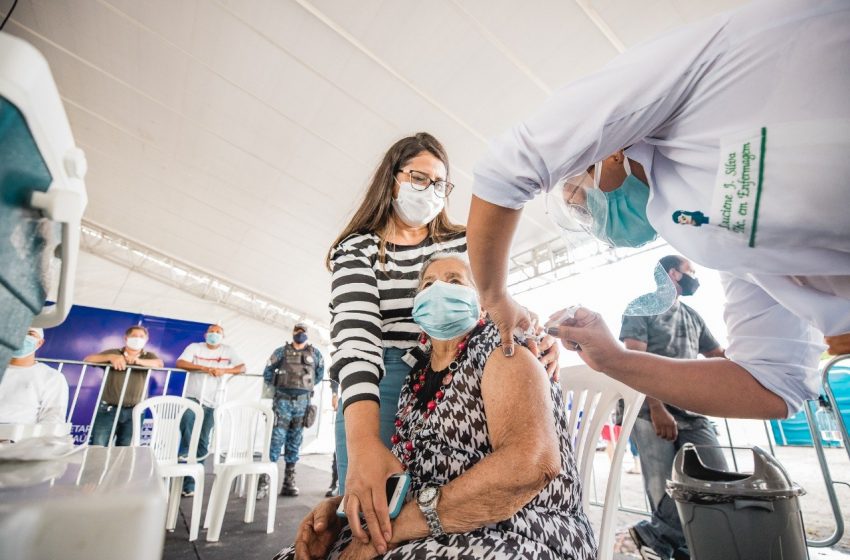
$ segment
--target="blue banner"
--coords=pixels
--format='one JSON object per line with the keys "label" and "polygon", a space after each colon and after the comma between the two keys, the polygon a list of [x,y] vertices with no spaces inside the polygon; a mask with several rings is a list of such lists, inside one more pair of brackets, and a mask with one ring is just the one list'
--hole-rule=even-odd
{"label": "blue banner", "polygon": [[[124,333],[130,326],[141,325],[148,329],[150,338],[144,350],[153,352],[162,359],[166,367],[175,367],[176,360],[190,343],[203,341],[208,324],[84,306],[73,306],[67,318],[61,325],[45,330],[45,343],[37,353],[37,358],[77,361],[82,361],[85,356],[105,350],[124,347]],[[69,407],[73,407],[72,434],[77,444],[86,443],[104,372],[104,368],[87,366],[83,375],[83,366],[66,363],[61,369],[70,387]],[[165,394],[181,395],[186,374],[178,373],[168,377],[168,386],[164,387],[167,375],[165,371],[151,372],[148,388],[148,396]]]}

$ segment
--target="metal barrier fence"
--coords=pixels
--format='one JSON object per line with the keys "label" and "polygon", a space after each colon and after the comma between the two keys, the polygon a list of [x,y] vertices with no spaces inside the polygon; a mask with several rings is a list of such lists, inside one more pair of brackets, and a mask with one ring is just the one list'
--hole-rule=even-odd
{"label": "metal barrier fence", "polygon": [[[834,532],[824,539],[806,540],[809,547],[829,547],[835,544],[843,537],[845,528],[841,507],[835,491],[835,485],[843,485],[850,488],[850,481],[834,480],[824,453],[824,448],[813,410],[817,400],[808,400],[804,408],[814,450],[825,486],[834,522]],[[825,364],[821,372],[823,391],[831,408],[834,412],[844,449],[850,460],[850,436],[831,386],[829,376],[834,367],[845,361],[850,362],[850,355],[843,355],[834,358]],[[640,508],[623,504],[622,485],[617,497],[619,511],[640,515],[651,516],[651,509],[645,490],[643,493],[644,507]],[[726,418],[722,419],[728,445],[721,446],[729,450],[734,470],[739,470],[739,464],[736,449],[740,452],[742,448],[734,443],[729,422]],[[596,472],[591,477],[592,482],[590,504],[599,507],[604,506],[596,482]],[[776,456],[776,450],[773,443],[773,437],[769,421],[762,421],[770,454]]]}
{"label": "metal barrier fence", "polygon": [[[108,446],[113,447],[120,416],[120,412],[123,408],[131,375],[135,369],[130,366],[123,370],[118,370],[110,365],[70,360],[40,359],[39,361],[55,367],[65,377],[72,392],[65,421],[75,426],[74,438],[79,444],[89,439],[103,400],[104,387],[110,375],[124,376],[118,402],[108,404],[115,407],[116,411],[108,439]],[[203,375],[200,394],[204,396],[209,380],[209,374],[195,373],[175,368],[134,368],[138,371],[146,371],[142,394],[144,398],[169,395],[184,396],[190,375]],[[89,398],[95,390],[97,395],[95,399],[85,398],[81,400],[86,403],[86,410],[80,409],[81,394],[89,393]],[[221,391],[226,392],[230,375],[223,377]],[[87,430],[82,430],[82,434],[76,433],[77,426],[87,426]]]}
{"label": "metal barrier fence", "polygon": [[[129,367],[124,370],[117,370],[110,365],[70,360],[40,359],[39,361],[56,368],[66,379],[71,390],[70,401],[65,421],[73,424],[75,440],[78,444],[89,440],[103,400],[103,394],[107,378],[111,374],[119,375],[122,384],[118,403],[110,403],[116,410],[107,442],[109,447],[114,446],[121,411],[124,404],[133,368]],[[200,395],[204,394],[210,381],[209,374],[190,372],[175,368],[135,368],[146,371],[142,398],[170,395],[175,396],[185,396],[188,381],[191,376],[202,376]],[[310,429],[311,433],[320,434],[325,427],[326,414],[322,414],[326,398],[325,383],[329,386],[332,382],[326,378],[315,388],[318,393],[318,413],[316,424]],[[237,376],[227,374],[221,378],[223,384],[219,390],[220,402],[224,402],[228,395],[228,387],[235,380],[249,378],[259,379],[262,375],[252,374],[241,374]]]}

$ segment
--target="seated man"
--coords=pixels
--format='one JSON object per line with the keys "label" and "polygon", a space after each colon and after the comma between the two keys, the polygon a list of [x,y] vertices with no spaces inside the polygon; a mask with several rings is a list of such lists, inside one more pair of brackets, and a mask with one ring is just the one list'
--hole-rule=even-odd
{"label": "seated man", "polygon": [[[104,350],[99,353],[86,356],[83,361],[110,365],[107,371],[101,398],[92,427],[90,441],[92,445],[109,446],[113,424],[115,426],[115,446],[129,446],[132,439],[132,408],[145,398],[147,379],[149,368],[163,368],[163,362],[157,355],[144,349],[149,337],[147,328],[138,324],[125,330],[124,347]],[[119,420],[115,424],[116,414]]]}
{"label": "seated man", "polygon": [[[491,322],[483,320],[467,262],[458,254],[435,255],[422,269],[412,317],[431,339],[431,354],[414,367],[400,394],[397,427],[392,450],[412,479],[410,498],[392,524],[390,546],[384,558],[474,558],[485,557],[589,560],[596,557],[597,547],[592,528],[582,508],[581,488],[569,437],[560,387],[551,381],[533,354],[521,346],[510,360],[500,350],[499,332]],[[343,497],[324,500],[302,525],[296,545],[302,555],[369,559],[379,554],[361,527],[345,527],[333,511]],[[358,496],[345,495],[348,518],[357,518]],[[295,550],[291,548],[277,556],[291,558]],[[321,519],[322,530],[315,525]]]}
{"label": "seated man", "polygon": [[41,328],[30,328],[21,347],[14,353],[0,385],[0,423],[41,424],[53,423],[65,424],[69,393],[67,381],[60,372],[44,364],[36,362],[35,351],[44,344],[44,334]]}

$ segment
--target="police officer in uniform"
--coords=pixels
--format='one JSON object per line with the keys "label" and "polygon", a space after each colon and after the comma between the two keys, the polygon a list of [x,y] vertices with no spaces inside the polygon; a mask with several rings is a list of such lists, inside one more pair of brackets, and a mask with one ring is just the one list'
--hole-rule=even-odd
{"label": "police officer in uniform", "polygon": [[[269,360],[263,374],[265,383],[274,388],[273,407],[275,412],[276,422],[272,434],[270,450],[270,461],[276,463],[283,448],[286,465],[283,484],[279,495],[286,496],[297,496],[299,491],[295,484],[295,466],[299,458],[300,447],[302,442],[304,417],[312,396],[315,385],[319,383],[324,375],[324,362],[321,352],[308,343],[307,326],[299,322],[293,328],[293,341],[275,350]],[[258,487],[258,498],[264,498],[269,490],[269,482],[267,477],[263,476]]]}

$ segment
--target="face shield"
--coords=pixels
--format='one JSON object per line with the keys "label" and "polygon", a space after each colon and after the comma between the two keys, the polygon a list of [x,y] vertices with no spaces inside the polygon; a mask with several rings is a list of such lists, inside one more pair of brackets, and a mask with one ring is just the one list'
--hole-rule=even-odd
{"label": "face shield", "polygon": [[[577,246],[592,240],[615,248],[620,247],[637,248],[655,240],[658,234],[649,223],[646,216],[649,188],[632,174],[627,156],[623,161],[626,177],[621,186],[610,192],[604,192],[599,188],[603,165],[600,161],[584,172],[561,181],[546,195],[546,210],[550,219],[570,245]],[[631,316],[648,316],[663,313],[673,305],[677,295],[676,287],[662,266],[657,265],[651,275],[632,279],[627,289],[632,294],[641,294],[630,301],[623,314]]]}
{"label": "face shield", "polygon": [[599,188],[603,165],[600,161],[585,172],[560,182],[546,195],[547,214],[568,240],[585,234],[611,247],[639,247],[656,239],[657,234],[648,221],[646,211],[649,195],[649,188],[632,174],[628,158],[624,158],[623,163],[626,177],[621,186],[609,192],[604,192]]}

